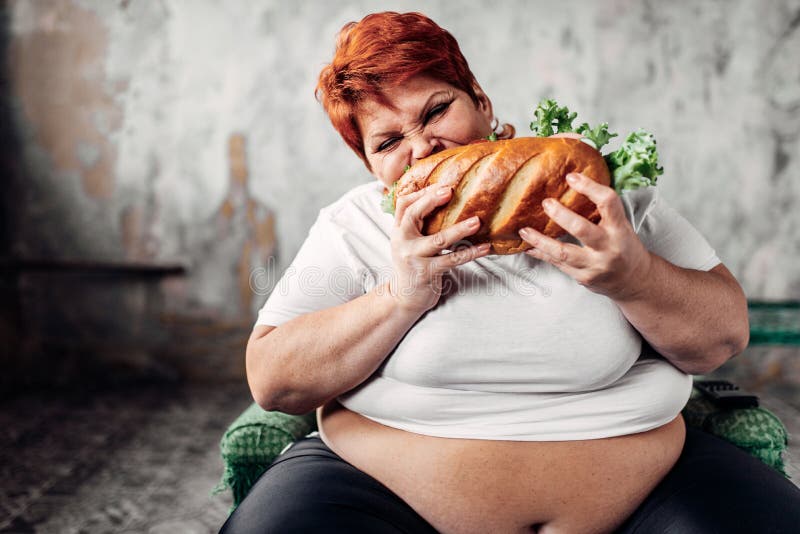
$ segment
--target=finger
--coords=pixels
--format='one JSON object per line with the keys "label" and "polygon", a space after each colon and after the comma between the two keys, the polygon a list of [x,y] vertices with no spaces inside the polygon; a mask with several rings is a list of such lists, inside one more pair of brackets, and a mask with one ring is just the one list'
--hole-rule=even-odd
{"label": "finger", "polygon": [[582,269],[574,267],[568,264],[562,262],[546,253],[541,249],[534,247],[525,251],[525,254],[538,260],[546,262],[554,266],[567,275],[576,280],[581,276]]}
{"label": "finger", "polygon": [[426,189],[425,188],[406,194],[397,198],[395,206],[395,226],[399,226],[401,220],[408,206],[425,193]]}
{"label": "finger", "polygon": [[416,236],[420,236],[424,218],[438,206],[444,204],[450,200],[452,192],[452,187],[446,186],[435,186],[429,186],[423,195],[408,206],[400,222],[400,226],[407,237]]}
{"label": "finger", "polygon": [[432,235],[423,237],[419,241],[418,254],[422,256],[432,256],[441,252],[442,249],[453,249],[452,245],[456,243],[479,230],[481,222],[478,216],[474,216],[442,230]]}
{"label": "finger", "polygon": [[[530,227],[520,229],[519,234],[525,241],[534,247],[526,252],[535,258],[537,253],[542,254],[547,257],[547,261],[558,267],[566,266],[578,269],[588,266],[587,251],[583,248],[570,243],[566,243],[556,240],[541,233]],[[531,253],[535,248],[535,252]]]}
{"label": "finger", "polygon": [[557,200],[553,198],[547,198],[542,201],[542,206],[545,212],[554,222],[560,226],[570,234],[577,238],[585,245],[593,247],[597,247],[602,245],[605,239],[605,232],[589,220],[566,207]]}
{"label": "finger", "polygon": [[601,224],[611,224],[615,226],[629,224],[625,215],[623,206],[618,194],[610,187],[601,184],[579,173],[571,173],[566,176],[566,180],[570,187],[579,193],[583,194],[596,205],[601,216]]}
{"label": "finger", "polygon": [[444,255],[437,256],[431,259],[430,268],[437,274],[443,273],[449,269],[486,255],[491,251],[491,246],[488,242],[479,245],[464,247]]}

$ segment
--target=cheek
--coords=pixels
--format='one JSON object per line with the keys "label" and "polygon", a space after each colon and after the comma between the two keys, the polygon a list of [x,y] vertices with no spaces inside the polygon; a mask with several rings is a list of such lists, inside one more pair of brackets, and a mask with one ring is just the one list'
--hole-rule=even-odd
{"label": "cheek", "polygon": [[372,174],[385,183],[392,183],[399,178],[402,173],[402,168],[401,157],[396,150],[388,154],[371,158],[370,162],[372,169]]}
{"label": "cheek", "polygon": [[482,118],[474,113],[465,113],[463,114],[454,114],[453,117],[447,117],[441,125],[441,132],[442,138],[460,145],[466,144],[474,141],[488,134],[483,132],[491,128],[487,125],[483,124]]}

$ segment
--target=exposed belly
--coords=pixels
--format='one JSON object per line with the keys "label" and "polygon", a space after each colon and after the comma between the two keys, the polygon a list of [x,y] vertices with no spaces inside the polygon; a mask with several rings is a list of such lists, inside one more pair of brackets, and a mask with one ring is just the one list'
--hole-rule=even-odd
{"label": "exposed belly", "polygon": [[344,408],[334,400],[317,412],[322,440],[345,460],[378,480],[398,495],[439,531],[445,533],[525,532],[566,533],[611,532],[629,516],[675,463],[683,447],[686,430],[680,416],[662,427],[638,434],[594,440],[537,442],[533,441],[500,441],[441,438],[412,433],[382,425]]}

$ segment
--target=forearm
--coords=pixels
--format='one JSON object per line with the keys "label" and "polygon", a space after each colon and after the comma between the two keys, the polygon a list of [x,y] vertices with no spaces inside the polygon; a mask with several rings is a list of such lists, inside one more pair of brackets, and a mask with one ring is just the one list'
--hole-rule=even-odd
{"label": "forearm", "polygon": [[403,310],[398,306],[384,284],[345,304],[297,317],[275,329],[265,336],[248,345],[247,358],[248,376],[256,401],[265,408],[290,413],[304,413],[353,388],[370,377],[422,314]]}
{"label": "forearm", "polygon": [[709,372],[746,347],[749,336],[746,299],[739,285],[730,273],[721,265],[709,272],[680,268],[654,254],[650,254],[648,274],[640,279],[648,281],[634,293],[616,301],[624,315],[652,346],[681,370],[690,374],[701,374]]}

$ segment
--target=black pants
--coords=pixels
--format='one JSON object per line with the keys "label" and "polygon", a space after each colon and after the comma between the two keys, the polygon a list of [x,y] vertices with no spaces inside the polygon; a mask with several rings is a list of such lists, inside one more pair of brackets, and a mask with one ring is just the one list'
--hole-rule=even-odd
{"label": "black pants", "polygon": [[[617,532],[623,534],[767,533],[782,534],[800,533],[800,490],[778,473],[743,451],[723,440],[689,426],[683,452],[671,471]],[[334,453],[317,437],[300,440],[275,460],[221,529],[222,533],[289,533],[310,532],[333,533],[435,533],[434,529],[409,506],[378,481],[347,463]]]}

